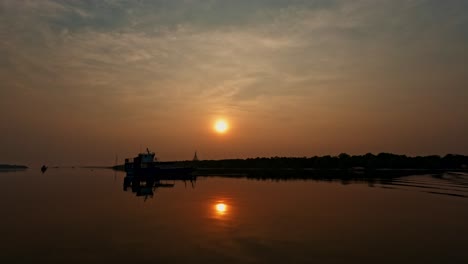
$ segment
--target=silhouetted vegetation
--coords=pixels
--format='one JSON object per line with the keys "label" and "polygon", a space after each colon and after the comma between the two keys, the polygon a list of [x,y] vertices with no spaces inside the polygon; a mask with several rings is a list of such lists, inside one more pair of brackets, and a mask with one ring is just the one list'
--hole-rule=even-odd
{"label": "silhouetted vegetation", "polygon": [[375,155],[370,153],[363,155],[357,155],[353,156],[343,153],[337,156],[291,157],[254,158],[242,159],[208,160],[174,162],[180,165],[190,165],[199,168],[264,168],[313,169],[323,169],[328,170],[332,169],[363,170],[386,169],[414,169],[434,170],[457,169],[467,169],[468,163],[468,156],[449,154],[443,157],[435,155],[410,157],[405,155],[399,155],[388,153],[382,153]]}
{"label": "silhouetted vegetation", "polygon": [[29,167],[22,165],[14,165],[4,164],[0,164],[0,169],[5,170],[19,170],[26,169]]}
{"label": "silhouetted vegetation", "polygon": [[[266,180],[270,179],[275,180],[304,179],[330,180],[339,179],[344,181],[377,179],[378,178],[392,178],[420,174],[439,174],[445,171],[468,171],[468,156],[450,154],[442,157],[436,155],[411,157],[404,155],[399,155],[388,153],[357,155],[353,156],[343,153],[337,156],[291,157],[281,157],[213,160],[158,162],[163,166],[191,167],[196,168],[195,174],[203,176],[244,177],[253,179]],[[124,169],[123,164],[112,168],[120,170]]]}

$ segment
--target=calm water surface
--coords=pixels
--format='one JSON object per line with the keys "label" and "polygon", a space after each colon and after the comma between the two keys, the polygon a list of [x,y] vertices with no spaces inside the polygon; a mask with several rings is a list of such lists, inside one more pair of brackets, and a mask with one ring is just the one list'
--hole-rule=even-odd
{"label": "calm water surface", "polygon": [[423,176],[411,176],[392,181],[351,183],[310,181],[283,181],[279,182],[215,177],[199,177],[195,183],[176,181],[155,190],[153,195],[138,196],[129,188],[125,192],[123,185],[124,174],[109,170],[89,169],[50,169],[43,175],[36,168],[21,172],[0,173],[1,190],[0,195],[0,263],[243,263],[468,263],[468,175],[445,174],[441,177]]}

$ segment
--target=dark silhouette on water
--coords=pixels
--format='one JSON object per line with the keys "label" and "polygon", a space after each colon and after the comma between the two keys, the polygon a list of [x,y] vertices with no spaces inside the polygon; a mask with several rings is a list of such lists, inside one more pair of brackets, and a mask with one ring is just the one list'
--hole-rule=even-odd
{"label": "dark silhouette on water", "polygon": [[28,167],[23,165],[16,165],[4,164],[0,164],[0,172],[6,172],[17,171],[24,170],[28,169]]}
{"label": "dark silhouette on water", "polygon": [[45,165],[44,164],[41,168],[41,172],[44,173],[45,173],[45,171],[49,168]]}
{"label": "dark silhouette on water", "polygon": [[125,159],[124,169],[128,174],[141,175],[146,174],[144,175],[172,176],[176,177],[180,175],[189,176],[193,173],[193,168],[188,166],[183,166],[177,167],[170,164],[158,162],[154,152],[152,152],[147,148],[145,153],[139,153],[135,158],[129,158]]}
{"label": "dark silhouette on water", "polygon": [[369,153],[362,155],[355,155],[353,156],[343,153],[337,156],[291,157],[283,157],[236,159],[218,160],[201,160],[196,163],[196,168],[280,168],[301,169],[305,168],[322,169],[339,169],[364,170],[387,169],[429,169],[433,170],[442,169],[468,169],[468,156],[449,154],[443,157],[435,155],[410,157],[405,155],[399,155],[388,153],[381,153],[377,155]]}
{"label": "dark silhouette on water", "polygon": [[[448,171],[468,172],[468,156],[449,154],[443,157],[435,155],[410,157],[405,155],[399,155],[388,153],[357,155],[353,156],[343,153],[337,156],[291,157],[251,158],[243,159],[208,160],[161,162],[157,161],[153,165],[157,167],[169,167],[194,168],[194,175],[205,176],[246,177],[256,179],[284,180],[289,179],[315,179],[326,180],[341,179],[345,181],[356,179],[368,179],[391,178],[420,174],[439,174]],[[112,168],[119,170],[125,170],[124,164]]]}
{"label": "dark silhouette on water", "polygon": [[145,201],[148,197],[152,198],[157,188],[171,188],[175,186],[175,181],[183,181],[185,185],[188,180],[191,184],[193,189],[194,188],[197,177],[190,175],[174,175],[164,176],[156,174],[152,175],[144,174],[138,175],[127,173],[123,181],[123,190],[127,191],[130,187],[132,192],[136,194],[136,196],[144,196]]}

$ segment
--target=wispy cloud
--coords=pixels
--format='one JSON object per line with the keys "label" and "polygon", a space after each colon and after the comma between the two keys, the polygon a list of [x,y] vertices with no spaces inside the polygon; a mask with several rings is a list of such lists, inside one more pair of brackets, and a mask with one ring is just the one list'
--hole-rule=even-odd
{"label": "wispy cloud", "polygon": [[[282,115],[285,119],[321,113],[342,123],[348,107],[365,114],[366,109],[381,111],[391,106],[390,101],[403,103],[395,115],[400,116],[418,101],[418,114],[425,108],[451,103],[443,112],[463,118],[467,115],[461,112],[468,82],[465,71],[468,19],[464,12],[468,4],[462,1],[415,0],[411,1],[210,1],[19,1],[5,0],[0,2],[0,68],[2,113],[12,105],[5,102],[14,96],[30,103],[43,100],[50,103],[37,108],[38,113],[59,106],[79,120],[92,115],[95,120],[105,120],[116,115],[129,120],[142,117],[163,120],[177,117],[183,109],[201,114],[238,113],[253,108],[258,115]],[[139,107],[148,107],[150,111],[130,111]],[[68,116],[55,113],[60,119]]]}

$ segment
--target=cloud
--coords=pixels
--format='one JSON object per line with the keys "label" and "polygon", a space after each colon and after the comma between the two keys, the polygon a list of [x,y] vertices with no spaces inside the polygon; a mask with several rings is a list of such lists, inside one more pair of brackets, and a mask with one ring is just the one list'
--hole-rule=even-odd
{"label": "cloud", "polygon": [[[425,107],[437,107],[450,102],[449,106],[441,111],[463,118],[462,108],[468,82],[465,71],[468,19],[464,13],[468,4],[461,1],[452,2],[425,0],[401,1],[168,1],[5,1],[0,3],[0,95],[1,111],[13,107],[7,98],[16,98],[21,106],[43,103],[36,107],[37,112],[65,119],[87,120],[90,116],[96,122],[120,118],[130,122],[141,119],[175,120],[183,113],[203,115],[225,113],[242,115],[246,112],[261,116],[282,116],[283,120],[291,120],[298,116],[322,113],[331,119],[341,121],[347,116],[347,109],[353,109],[361,114],[367,111],[386,111],[394,101],[402,103],[395,116],[402,116],[416,104],[416,112],[421,113]],[[140,108],[148,111],[133,111]]]}

